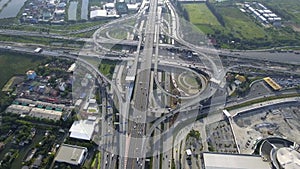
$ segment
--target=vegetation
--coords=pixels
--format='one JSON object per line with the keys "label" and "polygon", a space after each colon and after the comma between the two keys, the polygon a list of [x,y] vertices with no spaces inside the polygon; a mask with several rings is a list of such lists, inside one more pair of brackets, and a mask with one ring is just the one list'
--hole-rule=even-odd
{"label": "vegetation", "polygon": [[[21,55],[16,53],[8,52],[1,52],[0,55],[0,66],[1,64],[0,71],[1,76],[0,79],[0,85],[1,89],[8,80],[13,76],[19,74],[25,74],[27,70],[32,69],[36,67],[45,60],[45,57],[35,56],[24,54]],[[11,96],[1,92],[0,95],[0,112],[2,111],[13,101],[14,97]]]}
{"label": "vegetation", "polygon": [[13,24],[9,22],[6,24],[2,24],[2,19],[0,19],[1,22],[0,27],[2,29],[22,30],[23,31],[33,31],[43,33],[54,33],[66,35],[64,34],[84,29],[90,29],[91,27],[95,27],[95,29],[99,26],[107,22],[107,20],[92,21],[80,22],[72,22],[59,25],[45,24],[23,24],[21,25],[17,24]]}
{"label": "vegetation", "polygon": [[226,108],[228,111],[244,107],[252,105],[258,103],[274,100],[279,99],[286,98],[295,97],[299,97],[300,95],[299,93],[295,93],[291,94],[284,94],[276,96],[273,96],[261,98],[257,99],[242,103],[243,104],[240,104],[232,106]]}
{"label": "vegetation", "polygon": [[7,81],[14,75],[18,74],[22,74],[25,75],[26,71],[30,69],[34,69],[35,68],[46,59],[45,57],[35,56],[24,54],[19,54],[11,52],[1,52],[0,55],[0,66],[1,64],[0,71],[0,75],[1,73],[0,80],[0,87],[2,88]]}
{"label": "vegetation", "polygon": [[[54,156],[53,154],[48,154],[55,142],[57,143],[63,139],[62,135],[58,131],[58,126],[48,126],[50,125],[32,123],[21,118],[16,114],[2,113],[2,124],[0,127],[0,141],[4,141],[5,147],[0,153],[0,161],[3,160],[1,163],[5,165],[0,166],[6,168],[21,168],[21,164],[30,166],[38,155],[42,155],[44,157],[42,163],[42,167],[49,168]],[[33,150],[35,147],[37,151],[31,160],[24,162],[25,158],[30,150]],[[45,130],[48,134],[44,134]]]}
{"label": "vegetation", "polygon": [[104,75],[111,79],[114,72],[115,66],[117,65],[118,61],[108,60],[102,60],[102,61],[99,67],[99,71]]}
{"label": "vegetation", "polygon": [[1,35],[0,37],[0,41],[16,42],[23,43],[32,43],[36,44],[43,45],[51,46],[56,44],[60,44],[61,47],[77,46],[81,46],[85,43],[81,41],[76,41],[59,39],[53,38],[35,37],[23,36],[5,35]]}
{"label": "vegetation", "polygon": [[205,25],[216,26],[220,26],[220,24],[216,18],[210,11],[204,3],[201,3],[197,4],[183,4],[183,6],[187,11],[189,16],[190,22],[191,22],[197,26],[198,25]]}
{"label": "vegetation", "polygon": [[189,137],[192,137],[197,139],[197,140],[201,139],[201,136],[199,131],[192,129],[187,136],[187,141]]}
{"label": "vegetation", "polygon": [[296,0],[283,0],[285,1],[279,0],[271,0],[273,1],[265,0],[249,0],[252,1],[261,2],[275,13],[287,20],[291,21],[297,24],[300,24],[300,13],[297,11],[300,11],[300,1]]}
{"label": "vegetation", "polygon": [[[197,26],[202,31],[207,34],[209,38],[213,40],[214,45],[219,48],[225,48],[245,50],[246,49],[269,48],[281,46],[300,46],[300,32],[295,31],[295,24],[287,24],[283,27],[279,28],[271,27],[266,27],[264,26],[250,15],[239,10],[240,6],[237,5],[238,0],[235,1],[227,1],[221,2],[211,1],[207,1],[206,4],[201,4],[201,10],[208,11],[204,14],[200,14],[199,10],[191,8],[190,4],[184,5],[188,12],[191,23]],[[293,18],[297,18],[295,14],[286,16],[279,11],[285,11],[289,6],[287,5],[279,7],[277,4],[286,3],[278,0],[274,3],[269,1],[261,0],[273,11],[283,18],[285,21]],[[216,19],[219,23],[219,25],[214,24]],[[292,4],[291,2],[296,0],[289,0],[288,4]],[[293,19],[296,24],[297,19]],[[299,7],[293,7],[295,10]],[[214,18],[210,16],[214,14]]]}
{"label": "vegetation", "polygon": [[127,33],[128,33],[125,29],[121,29],[116,27],[117,28],[113,28],[113,29],[109,31],[110,36],[113,38],[120,39],[120,40],[128,38],[127,37]]}
{"label": "vegetation", "polygon": [[89,168],[96,169],[100,169],[101,167],[101,152],[100,151],[96,151],[92,162],[91,165],[91,167]]}

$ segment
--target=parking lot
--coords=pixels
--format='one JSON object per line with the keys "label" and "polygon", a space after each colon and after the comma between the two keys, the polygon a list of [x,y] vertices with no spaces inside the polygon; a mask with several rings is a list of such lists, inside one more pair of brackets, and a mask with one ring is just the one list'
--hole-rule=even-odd
{"label": "parking lot", "polygon": [[209,124],[206,129],[207,137],[208,140],[207,140],[209,147],[209,151],[222,152],[233,153],[237,153],[237,149],[235,143],[233,133],[229,124],[229,122],[224,120],[225,121],[220,121],[215,123]]}

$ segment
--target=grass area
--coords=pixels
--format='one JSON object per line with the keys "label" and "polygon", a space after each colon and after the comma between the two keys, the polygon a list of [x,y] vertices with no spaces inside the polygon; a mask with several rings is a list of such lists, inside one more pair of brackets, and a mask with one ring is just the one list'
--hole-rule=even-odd
{"label": "grass area", "polygon": [[[191,23],[193,24],[210,37],[217,40],[216,48],[217,47],[235,49],[260,49],[284,46],[300,46],[300,32],[293,31],[295,24],[291,23],[285,25],[286,18],[290,18],[294,23],[298,23],[297,15],[300,15],[300,13],[294,11],[300,11],[300,2],[295,2],[295,0],[288,0],[288,3],[277,0],[272,1],[260,0],[264,4],[281,17],[283,18],[285,26],[279,28],[269,27],[265,27],[252,16],[246,13],[240,11],[241,6],[240,6],[235,3],[239,1],[229,1],[216,3],[210,2],[217,15],[213,15],[212,11],[209,10],[206,4],[199,4],[202,12],[195,7],[192,7],[196,4],[184,4],[183,6],[187,9]],[[224,26],[217,24],[213,25],[216,21],[218,18],[224,22]],[[295,5],[290,12],[289,7],[293,4],[299,4],[299,6]],[[282,12],[288,9],[289,13]],[[281,6],[277,4],[286,4]],[[215,19],[215,22],[211,21]],[[292,12],[292,14],[288,14]]]}
{"label": "grass area", "polygon": [[266,34],[265,30],[260,26],[253,22],[252,18],[251,18],[240,11],[237,7],[233,6],[234,7],[226,7],[226,6],[218,8],[219,13],[220,12],[224,19],[225,23],[225,32],[233,34],[234,37],[238,37],[241,39],[252,39],[263,38],[267,35]]}
{"label": "grass area", "polygon": [[0,35],[0,41],[15,42],[24,43],[28,43],[44,45],[50,46],[53,44],[61,44],[58,46],[62,47],[79,46],[81,47],[84,43],[85,42],[78,42],[70,40],[57,39],[53,38],[34,37],[24,36],[16,36],[4,35]]}
{"label": "grass area", "polygon": [[252,1],[260,2],[269,8],[274,12],[285,19],[285,20],[289,20],[294,22],[298,24],[300,24],[300,1],[298,0],[271,0],[273,1],[267,0],[249,0]]}
{"label": "grass area", "polygon": [[101,153],[100,151],[96,151],[94,154],[92,159],[90,160],[91,162],[87,164],[87,162],[85,162],[83,168],[96,169],[101,169]]}
{"label": "grass area", "polygon": [[243,13],[235,6],[217,6],[217,11],[221,14],[223,18],[225,23],[225,27],[221,26],[217,19],[209,9],[205,3],[200,4],[184,4],[183,6],[187,9],[191,23],[197,26],[202,32],[212,34],[210,33],[224,34],[242,39],[248,39],[265,38],[266,34],[265,30],[260,26],[255,23],[251,18]]}
{"label": "grass area", "polygon": [[216,18],[210,11],[207,7],[205,3],[201,3],[197,4],[193,3],[194,4],[183,4],[183,7],[187,9],[189,16],[190,22],[191,22],[196,25],[207,25],[216,26],[220,26],[220,24]]}
{"label": "grass area", "polygon": [[199,84],[197,80],[195,79],[198,77],[195,77],[187,75],[185,78],[186,82],[192,86],[194,87],[195,85],[196,87],[199,86]]}
{"label": "grass area", "polygon": [[15,86],[15,85],[19,84],[25,80],[25,73],[24,76],[13,76],[5,85],[2,89],[2,92],[12,92],[14,90]]}
{"label": "grass area", "polygon": [[11,92],[12,90],[12,88],[11,87],[14,81],[15,77],[13,77],[10,79],[9,80],[5,85],[2,90],[4,92]]}
{"label": "grass area", "polygon": [[110,31],[109,30],[109,35],[113,38],[123,40],[123,39],[127,39],[127,31],[123,29],[114,29]]}
{"label": "grass area", "polygon": [[4,52],[1,52],[0,55],[0,75],[1,73],[0,80],[0,86],[1,90],[2,88],[7,81],[14,75],[19,74],[25,74],[27,70],[36,68],[37,66],[43,62],[46,58],[44,57],[27,55],[25,54],[20,54]]}
{"label": "grass area", "polygon": [[277,99],[287,98],[294,97],[299,97],[300,95],[300,93],[295,93],[293,94],[285,94],[277,96],[272,96],[258,99],[249,101],[241,104],[236,105],[229,107],[226,108],[228,111],[244,107],[252,105],[258,103],[269,101]]}
{"label": "grass area", "polygon": [[108,60],[102,60],[102,61],[99,67],[99,71],[104,75],[110,79],[112,79],[112,76],[114,72],[115,66],[119,63],[118,61]]}
{"label": "grass area", "polygon": [[94,26],[101,25],[107,22],[108,20],[91,21],[83,22],[72,22],[59,25],[41,24],[11,24],[7,21],[8,23],[4,22],[7,24],[1,24],[2,20],[0,18],[0,28],[5,29],[21,30],[28,31],[44,32],[49,29],[50,33],[66,33],[78,30],[89,28]]}
{"label": "grass area", "polygon": [[96,30],[93,30],[85,32],[81,33],[73,34],[69,35],[72,37],[81,38],[89,38],[93,37],[93,35],[95,31]]}

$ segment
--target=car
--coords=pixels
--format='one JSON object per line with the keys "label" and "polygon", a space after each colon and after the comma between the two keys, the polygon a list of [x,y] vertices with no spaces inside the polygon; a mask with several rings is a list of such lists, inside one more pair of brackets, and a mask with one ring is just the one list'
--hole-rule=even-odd
{"label": "car", "polygon": [[188,165],[192,165],[192,161],[189,159],[187,159],[187,161]]}

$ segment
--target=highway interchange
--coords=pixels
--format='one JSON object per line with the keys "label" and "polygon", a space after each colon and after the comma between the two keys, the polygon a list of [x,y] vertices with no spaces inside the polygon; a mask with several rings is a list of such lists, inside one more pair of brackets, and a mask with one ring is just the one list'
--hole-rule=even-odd
{"label": "highway interchange", "polygon": [[[179,18],[172,4],[166,0],[166,5],[170,11],[171,19],[167,33],[171,40],[171,44],[163,44],[159,43],[159,35],[166,30],[160,29],[162,21],[161,6],[157,0],[152,0],[149,2],[143,1],[141,8],[137,14],[132,15],[112,21],[99,28],[94,34],[92,38],[70,38],[66,36],[51,34],[49,35],[23,31],[6,31],[0,30],[0,34],[26,36],[34,36],[83,41],[89,43],[93,43],[93,48],[82,51],[79,55],[77,52],[70,52],[66,53],[64,50],[44,48],[43,52],[39,53],[32,52],[33,48],[23,44],[14,44],[1,43],[0,50],[11,50],[21,53],[29,53],[39,55],[59,57],[66,57],[75,60],[92,72],[99,84],[106,84],[101,86],[102,110],[101,135],[98,140],[99,148],[102,152],[102,168],[145,168],[149,168],[151,162],[152,168],[171,168],[172,152],[180,140],[186,137],[179,136],[179,140],[173,140],[181,130],[180,125],[188,123],[192,123],[200,114],[206,114],[225,105],[226,100],[220,99],[215,102],[216,106],[209,110],[205,109],[199,103],[212,97],[218,89],[222,89],[226,72],[235,67],[223,68],[220,58],[212,58],[213,55],[225,55],[240,60],[246,59],[259,60],[271,62],[285,62],[289,64],[300,65],[300,58],[297,54],[291,53],[271,53],[268,51],[238,51],[218,50],[196,46],[182,39]],[[189,97],[182,95],[175,95],[170,92],[170,86],[161,86],[159,81],[164,81],[170,83],[168,78],[158,78],[158,74],[162,72],[157,69],[169,70],[176,69],[180,71],[189,71],[201,74],[193,69],[199,69],[206,74],[205,84],[203,82],[203,90],[194,96]],[[120,80],[121,77],[111,80],[104,75],[93,65],[82,58],[89,57],[100,59],[122,60],[125,64],[132,63],[132,67],[126,70],[124,67],[118,71],[124,71],[129,80]],[[135,34],[139,36],[138,41],[132,39],[122,40],[111,39],[107,37],[101,37],[99,32],[104,32],[108,29],[116,24],[123,23],[130,19],[136,19],[138,23],[134,26]],[[153,106],[152,95],[154,82],[163,94],[162,101],[166,106],[170,101],[170,97],[182,99],[182,103],[176,108],[169,109],[165,107]],[[174,48],[178,49],[178,46],[174,46],[174,41],[182,45],[181,49],[186,49],[198,53],[201,62],[189,60],[181,60],[179,56],[168,50]],[[136,47],[136,53],[126,53],[126,57],[122,52],[106,48],[104,44],[109,43]],[[106,115],[116,115],[112,106],[118,110],[118,129],[116,129],[114,118]],[[178,115],[179,117],[171,125],[169,120]],[[157,116],[156,112],[168,112]],[[125,86],[125,91],[120,91],[121,86]],[[244,64],[245,67],[252,65]],[[171,73],[166,73],[169,77]],[[144,17],[145,12],[147,17]]]}

